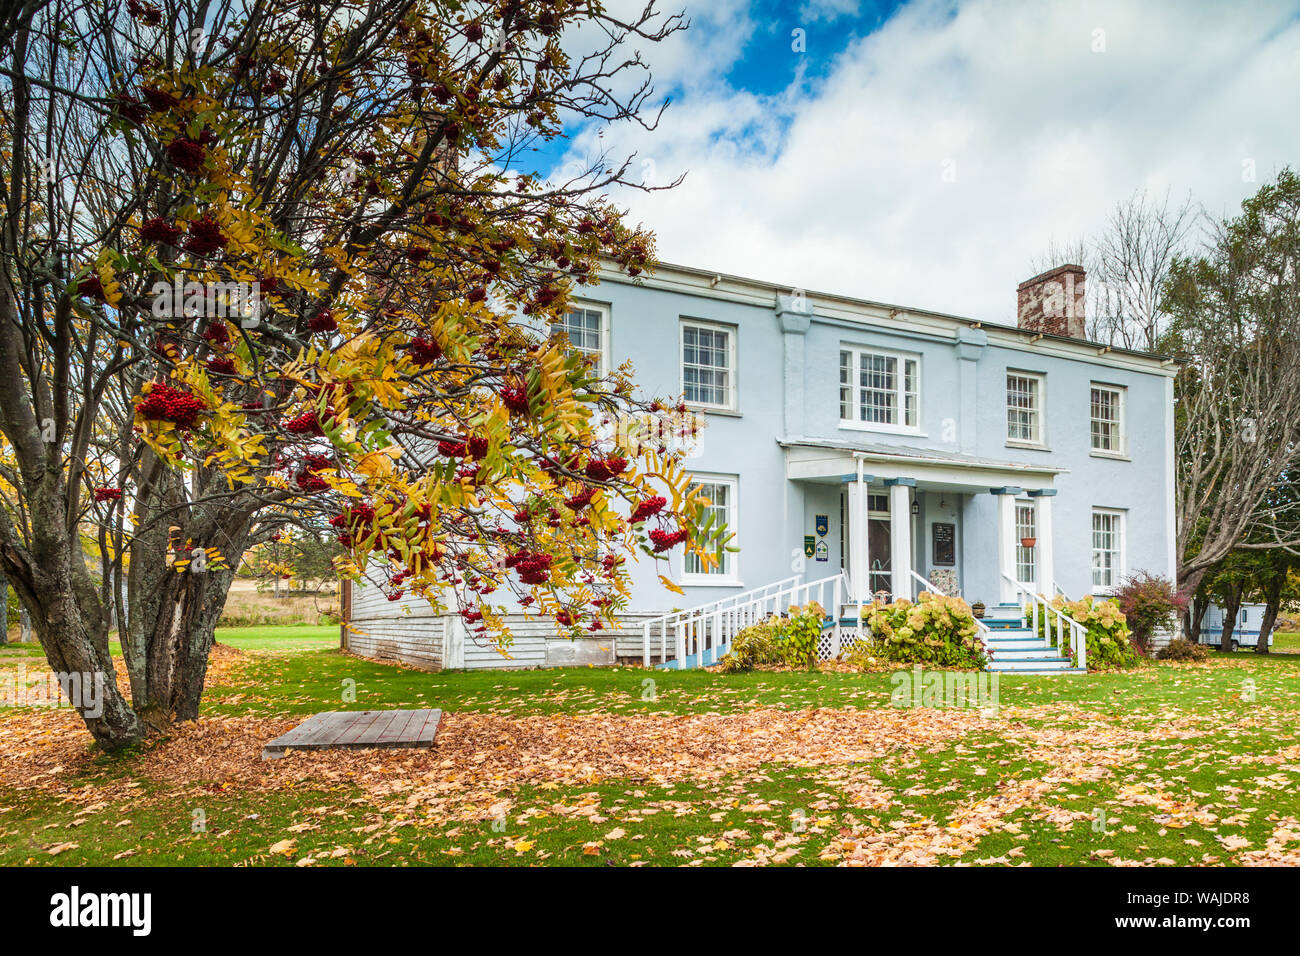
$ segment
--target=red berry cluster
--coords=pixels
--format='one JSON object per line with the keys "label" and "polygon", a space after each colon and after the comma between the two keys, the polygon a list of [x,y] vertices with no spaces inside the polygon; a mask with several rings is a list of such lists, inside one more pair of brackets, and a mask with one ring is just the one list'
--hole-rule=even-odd
{"label": "red berry cluster", "polygon": [[627,467],[627,459],[619,457],[612,457],[605,459],[593,459],[586,464],[584,471],[588,478],[594,481],[605,481],[622,473]]}
{"label": "red berry cluster", "polygon": [[194,428],[199,415],[206,411],[206,405],[198,398],[187,392],[160,382],[154,383],[148,395],[134,407],[145,419],[171,421],[181,430]]}
{"label": "red berry cluster", "polygon": [[232,375],[236,374],[236,366],[233,358],[227,357],[214,357],[207,362],[207,369],[212,372],[227,375]]}
{"label": "red berry cluster", "polygon": [[185,244],[187,250],[198,255],[208,255],[226,247],[228,240],[221,232],[219,224],[209,213],[190,224],[190,236]]}
{"label": "red berry cluster", "polygon": [[315,453],[304,455],[302,462],[303,466],[306,470],[313,471],[332,466],[334,461],[327,455]]}
{"label": "red berry cluster", "polygon": [[509,411],[515,414],[528,414],[530,407],[526,388],[513,386],[506,386],[501,389],[500,396],[503,403]]}
{"label": "red berry cluster", "polygon": [[616,554],[611,553],[605,555],[602,559],[602,567],[607,574],[612,573],[617,567],[623,563],[624,559]]}
{"label": "red berry cluster", "polygon": [[123,496],[122,490],[116,488],[106,487],[98,487],[94,489],[94,500],[97,502],[114,501],[112,502],[120,501]]}
{"label": "red berry cluster", "polygon": [[221,346],[228,345],[230,341],[230,334],[229,327],[223,322],[213,322],[208,324],[202,334],[202,338],[210,344],[216,346]]}
{"label": "red berry cluster", "polygon": [[323,436],[324,432],[314,410],[308,410],[295,417],[284,421],[283,425],[284,429],[292,434],[308,434],[316,436]]}
{"label": "red berry cluster", "polygon": [[297,473],[295,480],[297,484],[302,490],[310,492],[325,490],[329,487],[328,483],[318,474],[314,471],[308,470],[302,470]]}
{"label": "red berry cluster", "polygon": [[504,563],[507,568],[514,568],[517,572],[522,583],[533,585],[541,585],[547,583],[549,576],[549,570],[554,558],[549,554],[521,550],[506,557]]}
{"label": "red berry cluster", "polygon": [[77,285],[76,290],[77,296],[91,298],[103,303],[107,302],[106,293],[98,275],[92,274],[82,279]]}
{"label": "red berry cluster", "polygon": [[655,529],[650,532],[650,538],[653,544],[653,550],[657,553],[667,550],[688,539],[689,533],[683,529],[672,532],[668,532],[662,529]]}
{"label": "red berry cluster", "polygon": [[412,359],[419,365],[425,366],[434,364],[443,352],[437,343],[418,336],[410,342],[407,347]]}
{"label": "red berry cluster", "polygon": [[629,519],[631,524],[636,524],[644,521],[658,513],[666,504],[666,498],[662,496],[654,496],[640,502]]}
{"label": "red berry cluster", "polygon": [[191,174],[197,173],[202,167],[206,154],[206,148],[203,143],[178,135],[170,141],[166,147],[167,155],[172,164],[184,171]]}
{"label": "red berry cluster", "polygon": [[176,246],[183,232],[181,228],[160,217],[155,217],[144,221],[140,229],[141,241]]}
{"label": "red berry cluster", "polygon": [[352,506],[342,513],[330,519],[329,524],[342,532],[337,536],[340,543],[346,546],[352,545],[352,532],[356,532],[361,524],[367,524],[373,521],[375,514],[374,508],[370,504],[363,502]]}
{"label": "red berry cluster", "polygon": [[339,327],[332,311],[328,309],[322,309],[315,314],[309,321],[308,325],[310,330],[314,333],[322,333],[336,331]]}
{"label": "red berry cluster", "polygon": [[596,489],[592,488],[588,488],[566,499],[565,504],[572,510],[577,511],[589,505],[595,494]]}

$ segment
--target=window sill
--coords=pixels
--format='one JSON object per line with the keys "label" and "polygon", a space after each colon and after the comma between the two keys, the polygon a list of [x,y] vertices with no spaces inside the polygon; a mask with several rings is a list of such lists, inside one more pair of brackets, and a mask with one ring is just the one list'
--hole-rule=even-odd
{"label": "window sill", "polygon": [[1131,457],[1125,454],[1117,452],[1110,452],[1095,450],[1090,450],[1090,457],[1114,460],[1119,461],[1132,461]]}
{"label": "window sill", "polygon": [[743,415],[738,409],[696,404],[692,403],[685,403],[688,410],[709,415],[717,415],[727,417],[741,418]]}
{"label": "window sill", "polygon": [[709,576],[685,577],[678,584],[682,587],[710,587],[743,588],[745,583],[734,578],[720,578],[712,581]]}
{"label": "window sill", "polygon": [[839,429],[884,434],[903,435],[913,437],[928,438],[928,434],[918,428],[910,428],[895,426],[885,426],[851,422],[840,420]]}
{"label": "window sill", "polygon": [[1007,440],[1005,443],[1005,447],[1009,448],[1036,451],[1049,452],[1053,450],[1048,446],[1041,443]]}

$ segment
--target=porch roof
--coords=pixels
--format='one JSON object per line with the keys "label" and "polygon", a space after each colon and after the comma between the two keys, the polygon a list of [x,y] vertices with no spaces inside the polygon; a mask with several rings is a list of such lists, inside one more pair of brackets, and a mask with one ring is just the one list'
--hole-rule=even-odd
{"label": "porch roof", "polygon": [[837,483],[856,478],[856,459],[862,458],[866,472],[876,478],[912,478],[929,487],[956,490],[987,491],[995,487],[1019,487],[1029,490],[1052,488],[1056,475],[1066,473],[1068,469],[1048,464],[997,461],[959,453],[891,444],[882,444],[839,439],[815,439],[798,437],[776,440],[785,451],[787,479]]}

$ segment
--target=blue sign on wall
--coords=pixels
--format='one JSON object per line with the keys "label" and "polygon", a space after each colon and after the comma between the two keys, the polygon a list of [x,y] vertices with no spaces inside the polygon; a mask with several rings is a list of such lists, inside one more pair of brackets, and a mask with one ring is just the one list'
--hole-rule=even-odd
{"label": "blue sign on wall", "polygon": [[824,537],[828,534],[829,528],[829,524],[828,515],[822,514],[815,515],[815,529],[818,536]]}

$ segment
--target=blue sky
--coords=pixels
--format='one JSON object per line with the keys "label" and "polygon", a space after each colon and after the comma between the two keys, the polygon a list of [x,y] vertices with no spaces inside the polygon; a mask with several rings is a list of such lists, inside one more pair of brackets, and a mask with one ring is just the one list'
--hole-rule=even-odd
{"label": "blue sky", "polygon": [[[1229,212],[1285,164],[1300,165],[1300,124],[1294,123],[1296,90],[1300,88],[1300,8],[1295,0],[1258,0],[1248,5],[1177,0],[913,0],[902,4],[843,0],[677,0],[693,23],[690,30],[641,51],[655,72],[656,92],[673,100],[657,131],[583,129],[540,160],[562,167],[607,147],[615,154],[634,152],[646,182],[664,183],[685,173],[684,185],[663,193],[624,192],[615,197],[658,234],[660,258],[790,285],[1009,322],[1017,284],[1051,243],[1066,244],[1098,229],[1115,202],[1143,189],[1156,196],[1193,197],[1214,214]],[[644,0],[610,0],[610,8],[640,8]],[[792,50],[793,30],[803,30],[803,49]]]}

